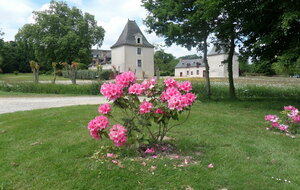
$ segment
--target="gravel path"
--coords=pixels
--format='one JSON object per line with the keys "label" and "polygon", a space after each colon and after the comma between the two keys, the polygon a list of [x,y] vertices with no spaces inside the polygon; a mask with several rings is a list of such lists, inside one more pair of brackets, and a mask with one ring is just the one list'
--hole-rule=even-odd
{"label": "gravel path", "polygon": [[1,98],[0,96],[0,114],[7,113],[30,110],[47,108],[60,107],[76,105],[80,105],[97,104],[106,103],[107,101],[104,97],[100,96],[82,96],[78,97],[7,97]]}

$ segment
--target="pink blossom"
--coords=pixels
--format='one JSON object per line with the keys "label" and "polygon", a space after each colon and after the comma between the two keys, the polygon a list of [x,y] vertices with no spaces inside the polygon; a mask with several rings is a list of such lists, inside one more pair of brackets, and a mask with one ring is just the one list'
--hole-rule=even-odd
{"label": "pink blossom", "polygon": [[144,90],[148,90],[150,86],[150,81],[146,79],[141,83],[142,90],[143,89]]}
{"label": "pink blossom", "polygon": [[114,157],[114,154],[112,153],[107,153],[107,157]]}
{"label": "pink blossom", "polygon": [[155,110],[154,113],[158,114],[162,114],[163,113],[162,109],[159,108]]}
{"label": "pink blossom", "polygon": [[98,110],[100,114],[106,114],[110,112],[111,112],[111,108],[110,104],[103,104],[99,106]]}
{"label": "pink blossom", "polygon": [[121,86],[111,83],[104,83],[101,87],[101,91],[100,89],[101,94],[107,98],[107,99],[111,100],[115,100],[120,97],[123,96],[124,93]]}
{"label": "pink blossom", "polygon": [[152,155],[152,159],[153,158],[155,159],[159,157],[156,155]]}
{"label": "pink blossom", "polygon": [[114,164],[118,164],[119,163],[118,160],[112,160],[110,161]]}
{"label": "pink blossom", "polygon": [[177,87],[177,81],[175,81],[171,76],[170,78],[164,81],[165,86],[169,88],[172,87]]}
{"label": "pink blossom", "polygon": [[113,126],[110,130],[109,136],[112,141],[114,142],[115,146],[121,146],[125,144],[127,140],[126,132],[127,132],[126,128],[119,124],[117,124]]}
{"label": "pink blossom", "polygon": [[151,169],[152,171],[157,169],[157,166],[151,166]]}
{"label": "pink blossom", "polygon": [[147,163],[146,162],[142,162],[143,167],[144,166],[147,166]]}
{"label": "pink blossom", "polygon": [[176,155],[175,158],[178,159],[181,157],[178,155]]}
{"label": "pink blossom", "polygon": [[155,78],[151,78],[153,79],[150,79],[150,85],[149,89],[151,89],[155,87],[156,83],[156,79]]}
{"label": "pink blossom", "polygon": [[299,123],[300,121],[300,115],[295,115],[297,116],[292,117],[293,122],[295,123]]}
{"label": "pink blossom", "polygon": [[189,160],[188,159],[184,159],[184,164],[188,164],[189,162]]}
{"label": "pink blossom", "polygon": [[187,103],[188,106],[192,105],[196,99],[198,97],[194,94],[192,93],[188,93],[182,96],[185,96]]}
{"label": "pink blossom", "polygon": [[208,165],[208,168],[214,168],[214,164],[212,163]]}
{"label": "pink blossom", "polygon": [[140,105],[140,114],[142,114],[149,113],[151,110],[153,106],[152,103],[145,101]]}
{"label": "pink blossom", "polygon": [[143,153],[154,153],[155,151],[154,147],[150,148],[147,148],[145,152]]}
{"label": "pink blossom", "polygon": [[290,106],[284,106],[284,110],[288,111],[292,111],[296,109],[298,109],[293,106],[289,105]]}
{"label": "pink blossom", "polygon": [[175,97],[181,96],[181,94],[178,89],[174,87],[169,87],[171,88],[167,88],[164,94],[164,98],[167,100],[171,99],[171,97],[177,96]]}
{"label": "pink blossom", "polygon": [[107,117],[103,116],[99,116],[89,122],[88,124],[88,128],[90,131],[91,136],[96,139],[100,139],[102,137],[98,134],[103,130],[109,126],[109,123]]}
{"label": "pink blossom", "polygon": [[278,128],[279,128],[279,130],[283,131],[287,131],[288,127],[287,125],[280,124]]}
{"label": "pink blossom", "polygon": [[183,91],[188,92],[192,90],[192,85],[190,81],[186,81],[178,84],[178,88]]}
{"label": "pink blossom", "polygon": [[131,85],[128,90],[128,93],[131,94],[141,95],[143,92],[143,90],[142,85],[141,85],[137,83],[136,83],[132,85]]}
{"label": "pink blossom", "polygon": [[265,118],[266,121],[277,122],[279,118],[277,117],[279,116],[273,115],[266,115]]}
{"label": "pink blossom", "polygon": [[166,147],[162,146],[161,149],[163,151],[167,150],[166,149]]}
{"label": "pink blossom", "polygon": [[135,77],[133,72],[131,71],[127,71],[129,72],[124,72],[116,76],[116,84],[122,87],[122,88],[127,87],[132,83],[136,82],[136,77]]}
{"label": "pink blossom", "polygon": [[182,96],[172,96],[171,99],[168,100],[168,107],[171,111],[172,110],[176,109],[180,111],[184,107],[186,103],[186,99]]}
{"label": "pink blossom", "polygon": [[272,122],[272,127],[276,128],[280,125],[279,124],[278,122]]}

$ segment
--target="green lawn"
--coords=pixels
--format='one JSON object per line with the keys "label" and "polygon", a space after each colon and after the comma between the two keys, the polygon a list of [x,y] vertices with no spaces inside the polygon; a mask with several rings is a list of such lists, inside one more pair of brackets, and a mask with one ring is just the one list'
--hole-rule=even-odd
{"label": "green lawn", "polygon": [[[17,82],[32,81],[34,80],[33,75],[32,73],[19,73],[18,75],[12,74],[0,74],[0,81],[9,82],[7,83]],[[53,80],[53,76],[51,75],[46,75],[42,74],[40,75],[39,76],[39,80],[42,81],[49,81]],[[70,79],[59,76],[57,76],[56,80],[70,80]]]}
{"label": "green lawn", "polygon": [[[86,127],[88,121],[97,115],[97,105],[91,106],[79,106],[21,112],[0,115],[0,189],[123,189],[185,189],[190,187],[196,190],[201,189],[247,189],[251,190],[262,189],[300,189],[300,151],[299,147],[300,137],[293,139],[282,134],[278,134],[265,130],[264,115],[269,114],[277,114],[284,105],[293,105],[300,108],[300,102],[263,100],[259,101],[232,101],[195,103],[190,118],[186,123],[173,129],[168,136],[172,138],[171,142],[177,146],[177,154],[181,156],[190,156],[193,163],[183,167],[178,167],[183,161],[182,157],[178,159],[173,159],[162,157],[155,159],[137,159],[138,153],[132,150],[128,151],[122,150],[115,153],[119,155],[123,153],[119,159],[124,167],[120,167],[109,162],[103,162],[90,159],[94,152],[100,150],[101,145],[112,145],[107,141],[97,141],[91,138]],[[287,179],[292,183],[278,181],[274,178]],[[210,169],[206,166],[213,162],[216,168]],[[157,170],[151,171],[150,166],[157,166]],[[141,165],[144,160],[148,166]]]}

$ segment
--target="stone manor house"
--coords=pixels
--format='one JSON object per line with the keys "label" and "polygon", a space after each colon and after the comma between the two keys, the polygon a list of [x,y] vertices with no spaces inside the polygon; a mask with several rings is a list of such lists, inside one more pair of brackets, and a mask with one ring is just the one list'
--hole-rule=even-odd
{"label": "stone manor house", "polygon": [[[89,65],[89,69],[97,69],[97,64],[101,65],[103,70],[111,69],[115,72],[119,73],[131,70],[134,72],[137,78],[150,78],[154,76],[154,46],[148,42],[135,21],[128,20],[128,21],[117,41],[111,46],[111,50],[92,50],[93,63]],[[188,59],[186,60],[180,60],[175,69],[175,77],[205,77],[205,67],[202,59]],[[210,77],[228,77],[227,67],[227,63],[223,62],[227,59],[228,55],[223,49],[218,50],[214,47],[208,54],[208,61],[210,69]],[[233,77],[239,77],[239,66],[237,54],[235,52],[233,59]]]}
{"label": "stone manor house", "polygon": [[135,21],[128,20],[128,21],[123,30],[116,43],[111,47],[111,51],[107,50],[93,50],[93,64],[90,65],[90,69],[96,69],[96,62],[100,63],[103,69],[111,69],[116,71],[119,73],[130,70],[134,72],[137,78],[150,78],[154,76],[154,46],[149,43],[143,34],[138,26]]}

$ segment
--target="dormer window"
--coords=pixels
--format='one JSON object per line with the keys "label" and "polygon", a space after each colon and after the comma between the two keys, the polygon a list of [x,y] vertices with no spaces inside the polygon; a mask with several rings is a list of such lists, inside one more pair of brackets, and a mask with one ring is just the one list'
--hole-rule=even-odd
{"label": "dormer window", "polygon": [[136,42],[138,44],[142,44],[142,35],[139,33],[138,32],[135,36]]}

